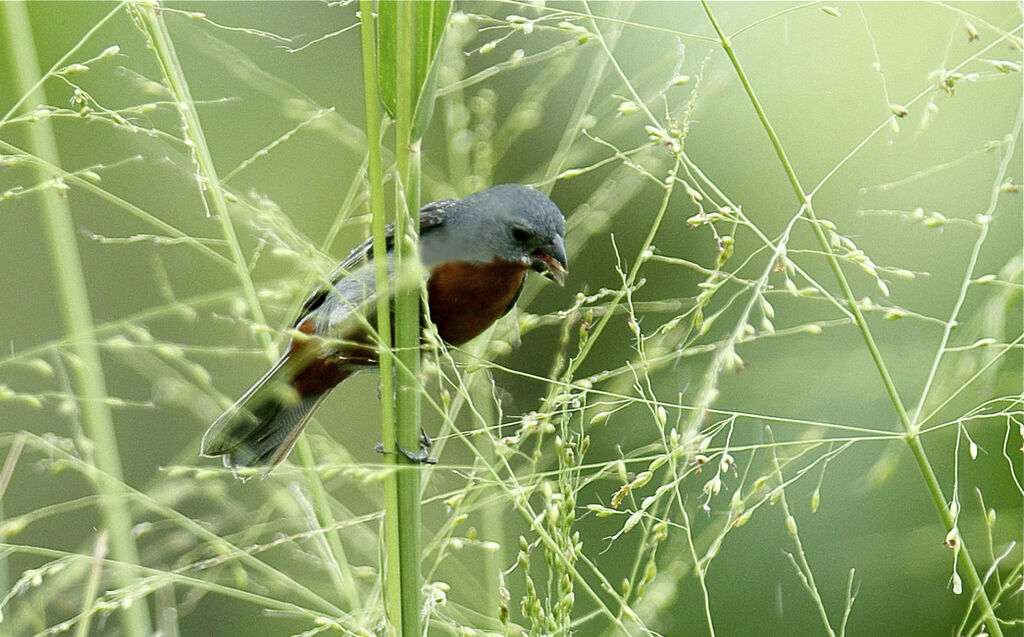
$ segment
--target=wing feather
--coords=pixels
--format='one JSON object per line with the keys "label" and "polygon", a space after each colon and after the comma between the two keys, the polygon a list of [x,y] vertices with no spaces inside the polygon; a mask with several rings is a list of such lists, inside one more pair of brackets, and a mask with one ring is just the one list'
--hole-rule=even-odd
{"label": "wing feather", "polygon": [[[329,275],[329,279],[332,283],[332,288],[322,287],[311,294],[302,305],[297,318],[293,327],[297,326],[307,316],[321,306],[327,298],[330,291],[341,279],[347,276],[358,266],[372,261],[373,241],[372,236],[354,248]],[[442,199],[425,205],[420,211],[420,235],[427,233],[440,227],[445,221],[448,208],[458,201],[451,199]],[[394,224],[388,224],[385,229],[386,245],[388,250],[392,250],[394,243]]]}

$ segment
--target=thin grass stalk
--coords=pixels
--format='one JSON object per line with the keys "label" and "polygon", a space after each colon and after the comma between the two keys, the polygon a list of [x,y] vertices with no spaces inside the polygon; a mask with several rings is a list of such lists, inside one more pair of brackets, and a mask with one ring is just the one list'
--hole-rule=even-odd
{"label": "thin grass stalk", "polygon": [[24,92],[10,108],[7,113],[0,117],[0,128],[6,125],[13,119],[37,88],[41,87],[46,78],[59,69],[63,68],[66,64],[82,47],[85,43],[91,41],[93,35],[106,25],[108,21],[122,13],[123,3],[113,6],[105,16],[100,19],[86,32],[80,37],[77,43],[72,46],[42,75],[37,74],[38,80],[33,86],[31,91]]}
{"label": "thin grass stalk", "polygon": [[560,374],[561,383],[551,383],[545,401],[545,410],[549,409],[552,400],[562,388],[562,384],[572,379],[589,354],[592,348],[614,315],[613,311],[626,297],[628,291],[635,283],[646,260],[644,255],[653,243],[655,237],[665,217],[672,194],[677,181],[674,177],[681,166],[678,156],[663,184],[665,195],[629,272],[624,279],[622,289],[616,292],[609,303],[608,309],[590,330],[586,339],[579,348],[577,354],[570,359],[566,367]]}
{"label": "thin grass stalk", "polygon": [[[780,485],[778,495],[781,512],[784,517],[787,530],[792,539],[796,549],[795,554],[788,555],[805,589],[808,593],[821,620],[825,631],[830,637],[836,637],[815,580],[799,533],[798,526],[789,506],[785,488],[785,481],[779,460],[776,447],[772,447],[770,456],[772,468]],[[768,433],[771,438],[772,432],[769,427]]]}
{"label": "thin grass stalk", "polygon": [[[243,288],[244,297],[255,322],[259,325],[267,325],[248,267],[228,211],[227,201],[215,167],[211,151],[207,143],[189,86],[164,20],[162,13],[158,14],[158,6],[154,5],[130,5],[146,34],[183,122],[185,139],[190,143],[197,168],[201,195],[211,214],[217,218],[230,253],[234,270]],[[276,360],[276,352],[271,335],[265,330],[260,330],[256,335],[269,361]]]}
{"label": "thin grass stalk", "polygon": [[[500,499],[495,498],[480,508],[482,538],[495,544],[495,550],[484,551],[482,558],[483,582],[485,592],[483,613],[490,617],[498,617],[501,610],[501,599],[500,588],[502,584],[501,573],[506,563],[506,524],[505,515],[507,508]],[[467,389],[472,401],[485,423],[499,424],[496,402],[493,396],[489,372],[485,369],[472,375]],[[488,442],[481,445],[480,454],[485,462],[492,466],[497,466],[499,461],[497,454],[497,441],[480,438]],[[482,359],[487,354],[485,346],[478,347]]]}
{"label": "thin grass stalk", "polygon": [[[186,138],[191,141],[200,181],[201,194],[209,209],[218,219],[231,256],[230,261],[243,289],[243,294],[257,324],[267,324],[243,253],[228,211],[222,183],[217,174],[211,151],[205,137],[190,89],[162,15],[158,14],[155,7],[136,8],[136,14],[145,31],[182,119]],[[324,559],[332,562],[331,576],[338,594],[353,610],[360,605],[354,581],[341,543],[333,534],[327,540]],[[322,526],[332,526],[334,521],[323,486],[314,470],[315,459],[307,439],[303,435],[297,443],[298,456],[305,470],[313,495],[313,505],[318,523]],[[275,360],[278,353],[269,331],[261,330],[256,335],[268,359]]]}
{"label": "thin grass stalk", "polygon": [[[555,183],[553,177],[561,172],[572,148],[583,128],[584,119],[593,107],[597,89],[605,78],[610,56],[613,52],[623,31],[625,22],[615,22],[610,25],[607,33],[602,34],[609,55],[596,56],[585,76],[586,80],[575,103],[572,114],[550,159],[543,175],[544,179],[552,179],[550,187],[545,189],[549,194]],[[627,20],[635,7],[633,3],[613,3],[608,17],[620,20]],[[594,15],[589,13],[592,28],[595,32],[600,33]],[[585,8],[589,11],[589,6]]]}
{"label": "thin grass stalk", "polygon": [[[4,461],[3,468],[0,472],[0,526],[6,522],[3,505],[4,495],[9,484],[14,470],[24,446],[27,434],[23,431],[17,434],[11,443],[9,451]],[[12,583],[8,560],[1,560],[0,565],[0,590],[11,590]]]}
{"label": "thin grass stalk", "polygon": [[[215,263],[229,267],[233,266],[232,261],[195,237],[191,237],[179,229],[148,213],[138,206],[116,195],[79,174],[67,171],[38,156],[32,159],[52,177],[56,176],[69,185],[95,196],[171,237],[196,250]],[[26,151],[0,138],[0,152],[13,155],[28,155]]]}
{"label": "thin grass stalk", "polygon": [[[262,560],[258,554],[234,544],[191,517],[141,491],[119,482],[129,500],[157,518],[165,519],[204,542],[215,551],[216,555],[205,560],[208,566],[235,562],[267,577],[269,581],[303,600],[303,606],[320,615],[341,616],[345,614],[343,610],[282,571]],[[94,481],[112,481],[95,466],[67,452],[50,441],[34,434],[27,434],[28,448],[40,450],[46,455],[66,464]],[[140,571],[144,575],[155,569],[139,566]],[[121,564],[111,557],[104,561],[108,564]],[[139,580],[133,580],[133,584],[139,589]],[[0,436],[0,444],[4,438]]]}
{"label": "thin grass stalk", "polygon": [[[388,279],[386,224],[381,139],[381,116],[378,95],[378,60],[375,47],[374,4],[373,0],[360,0],[361,42],[368,156],[367,163],[372,230],[376,289],[383,292],[378,294],[376,303],[378,350],[378,361],[380,373],[382,447],[386,450],[394,449],[397,441],[394,414],[394,367],[392,341],[390,294],[384,293],[391,285]],[[385,483],[384,531],[385,563],[382,567],[385,614],[390,627],[402,626],[400,560],[396,550],[399,544],[398,527],[398,478],[396,470],[387,472]],[[400,461],[394,454],[385,454],[384,463],[393,467]]]}
{"label": "thin grass stalk", "polygon": [[[343,600],[349,611],[356,614],[362,606],[357,584],[340,537],[338,533],[325,533],[324,544],[314,543],[319,552],[339,599]],[[312,498],[312,508],[315,515],[317,525],[321,528],[333,528],[338,522],[332,513],[328,492],[315,469],[316,461],[308,436],[300,436],[296,446],[301,464],[305,467]]]}
{"label": "thin grass stalk", "polygon": [[[140,577],[133,581],[132,589],[148,594],[168,585],[180,586],[185,589],[219,594],[225,598],[231,598],[250,603],[269,612],[277,611],[299,617],[306,617],[320,625],[334,628],[338,634],[377,637],[372,633],[355,625],[350,616],[339,609],[326,614],[315,609],[283,599],[279,596],[249,592],[235,585],[222,584],[188,574],[186,569],[176,570],[139,566]],[[55,561],[75,562],[96,560],[94,556],[38,546],[0,542],[0,549],[9,553],[43,557]],[[115,569],[126,569],[129,565],[105,557],[103,565]],[[115,591],[107,591],[100,599],[106,601],[118,599]],[[65,621],[74,624],[85,619],[77,615]],[[95,605],[85,612],[96,614],[101,612]],[[102,612],[109,611],[109,605],[104,605]],[[36,634],[55,634],[44,631]]]}
{"label": "thin grass stalk", "polygon": [[999,199],[1000,190],[999,186],[1005,182],[1008,166],[1014,155],[1015,141],[1019,137],[1023,124],[1024,112],[1019,108],[1013,132],[1006,142],[1007,147],[1004,151],[1004,156],[1000,163],[996,179],[991,192],[989,204],[984,213],[978,216],[980,228],[969,257],[965,275],[961,283],[958,295],[949,318],[945,323],[942,335],[918,401],[913,413],[913,422],[919,427],[938,411],[938,407],[922,419],[922,413],[935,381],[940,364],[943,360],[953,331],[960,323],[960,313],[966,301],[971,284],[974,280],[976,267],[993,219]]}
{"label": "thin grass stalk", "polygon": [[100,532],[96,540],[92,556],[92,562],[89,569],[89,575],[82,594],[82,610],[83,618],[76,628],[75,637],[89,637],[93,615],[87,611],[95,604],[100,585],[104,559],[108,551],[108,534],[105,530]]}
{"label": "thin grass stalk", "polygon": [[[70,368],[84,430],[92,442],[91,459],[104,477],[93,481],[101,496],[100,511],[104,527],[108,532],[113,559],[127,565],[140,565],[140,560],[132,532],[132,517],[121,485],[123,473],[110,409],[100,353],[96,343],[94,322],[69,202],[52,187],[39,190],[41,212],[45,228],[63,322],[69,338],[69,348],[72,356]],[[39,72],[39,65],[26,5],[20,2],[5,2],[1,7],[9,36],[10,62],[19,93],[32,94],[31,103],[47,103]],[[57,141],[50,120],[46,119],[26,129],[29,153],[49,164],[60,165]],[[146,606],[138,599],[119,613],[125,635],[140,637],[151,633],[151,623]],[[120,586],[128,586],[134,577],[131,568],[113,569],[113,581]],[[53,175],[35,163],[38,180],[42,183],[52,181]]]}
{"label": "thin grass stalk", "polygon": [[[746,76],[728,38],[716,20],[707,0],[701,0],[705,11],[718,36],[719,42],[729,59],[766,132],[797,197],[841,289],[855,323],[866,345],[899,419],[905,440],[910,447],[937,511],[948,534],[957,526],[948,506],[940,484],[921,442],[919,428],[910,418],[850,285],[815,214],[811,201],[800,183],[793,167]],[[994,637],[1002,637],[1001,627],[977,570],[961,536],[958,543],[959,562],[984,617],[986,626]]]}

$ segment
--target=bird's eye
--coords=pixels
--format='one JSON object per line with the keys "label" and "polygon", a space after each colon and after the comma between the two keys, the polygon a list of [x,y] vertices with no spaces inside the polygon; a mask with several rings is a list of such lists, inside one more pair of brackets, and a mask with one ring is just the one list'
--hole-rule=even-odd
{"label": "bird's eye", "polygon": [[529,240],[531,235],[529,231],[521,227],[516,226],[511,228],[511,235],[513,239],[517,242],[521,243],[525,242]]}

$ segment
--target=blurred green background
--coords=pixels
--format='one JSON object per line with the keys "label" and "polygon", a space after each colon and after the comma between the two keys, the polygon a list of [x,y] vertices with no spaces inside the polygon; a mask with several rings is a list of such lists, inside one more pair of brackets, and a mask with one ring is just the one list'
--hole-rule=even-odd
{"label": "blurred green background", "polygon": [[[691,473],[676,486],[688,518],[670,512],[670,533],[657,551],[657,575],[635,607],[648,629],[665,635],[708,634],[708,619],[683,527],[691,527],[699,555],[735,512],[733,494],[766,504],[725,538],[706,571],[707,603],[717,635],[820,635],[825,629],[787,554],[795,550],[778,505],[753,488],[774,452],[787,458],[787,500],[831,625],[840,626],[851,568],[856,596],[846,629],[852,634],[938,635],[959,631],[971,596],[950,591],[953,554],[913,457],[896,436],[900,425],[859,333],[828,298],[787,294],[782,271],[768,276],[774,336],[761,323],[763,308],[742,319],[753,281],[771,264],[761,236],[776,240],[800,209],[792,187],[699,3],[460,2],[441,53],[440,98],[424,144],[424,201],[465,194],[497,182],[531,183],[547,190],[569,219],[571,279],[565,290],[530,281],[519,315],[542,317],[491,369],[508,436],[543,397],[563,318],[576,293],[623,288],[615,251],[628,272],[661,205],[672,149],[653,143],[635,92],[662,127],[684,127],[683,151],[719,193],[687,171],[678,175],[708,195],[698,202],[675,187],[632,300],[651,352],[682,354],[641,379],[646,398],[694,406],[715,351],[740,322],[750,322],[758,337],[735,347],[745,366],[714,377],[716,411],[700,427],[726,420],[737,469],[724,472],[722,493],[706,498],[707,473]],[[1012,2],[815,4],[714,2],[713,8],[819,216],[870,258],[889,297],[846,244],[836,246],[905,405],[916,407],[954,307],[961,304],[948,346],[923,412],[951,400],[927,422],[924,443],[946,495],[959,494],[961,533],[982,573],[1016,540],[988,583],[990,593],[1001,591],[1006,634],[1022,634],[1021,596],[1002,589],[1021,582],[1022,308],[1021,5]],[[267,366],[236,276],[188,242],[176,240],[111,198],[46,182],[7,145],[0,152],[0,264],[5,352],[0,359],[0,454],[11,459],[19,430],[33,433],[3,484],[2,568],[1,595],[29,570],[55,558],[14,545],[91,554],[100,522],[89,481],[48,446],[83,455],[68,351],[38,191],[57,188],[70,206],[104,365],[117,439],[126,484],[245,547],[309,530],[300,505],[301,473],[289,469],[246,484],[188,468],[220,466],[197,455],[205,426]],[[364,160],[362,72],[355,5],[314,2],[168,2],[163,16],[188,81],[218,173],[236,198],[231,218],[275,337],[312,280],[369,233],[359,170]],[[207,213],[181,125],[150,50],[122,6],[104,2],[32,2],[27,5],[41,72],[79,62],[89,67],[45,79],[46,106],[20,100],[7,24],[0,25],[0,141],[25,150],[30,126],[53,126],[62,170],[92,179],[105,191],[226,255],[219,221]],[[583,552],[616,587],[645,544],[622,530],[624,517],[587,515],[586,504],[607,504],[622,484],[614,460],[649,456],[661,439],[655,416],[639,401],[591,426],[594,410],[581,410],[573,429],[589,432],[588,480],[575,494]],[[339,518],[379,512],[377,379],[366,373],[345,384],[321,409],[311,435],[318,461],[343,467],[325,481]],[[430,631],[452,635],[455,624],[491,628],[496,601],[483,594],[514,561],[520,533],[532,538],[528,522],[509,506],[498,530],[474,520],[476,536],[503,545],[490,557],[479,547],[448,553],[433,580],[447,582],[450,604]],[[159,627],[186,635],[280,635],[312,629],[309,618],[261,615],[261,604],[180,582],[146,598]],[[15,591],[4,600],[2,634],[35,634],[81,611],[82,565]],[[143,564],[205,578],[187,567],[210,555],[205,539],[132,501]],[[612,320],[576,377],[589,378],[638,360],[632,331],[620,315]],[[332,590],[306,543],[259,554],[288,576],[329,598]],[[798,221],[788,242],[788,257],[838,299],[839,288],[806,221]],[[705,318],[721,313],[707,333],[688,329],[723,235],[735,236],[735,252],[721,270],[737,277],[706,300]],[[371,519],[342,533],[372,609],[377,526]],[[424,497],[459,492],[473,458],[466,445],[449,442]],[[237,561],[207,577],[238,590],[282,596]],[[576,588],[577,635],[614,634],[592,598]],[[450,537],[444,502],[427,501],[424,538]],[[688,222],[731,201],[750,224]],[[506,574],[513,620],[520,622],[521,572]],[[594,386],[637,398],[629,373]],[[91,632],[120,635],[120,622],[102,612]],[[549,437],[541,439],[539,470],[553,468]],[[971,271],[980,215],[992,216]],[[851,437],[856,442],[825,463],[821,459]],[[691,411],[668,409],[681,430]],[[723,450],[727,430],[716,430],[712,449]],[[682,322],[659,336],[655,331],[678,314]]]}

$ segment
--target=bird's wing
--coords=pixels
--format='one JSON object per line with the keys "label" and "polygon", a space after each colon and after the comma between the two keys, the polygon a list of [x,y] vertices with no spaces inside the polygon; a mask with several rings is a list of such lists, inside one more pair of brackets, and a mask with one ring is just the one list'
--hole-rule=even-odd
{"label": "bird's wing", "polygon": [[[338,282],[345,278],[350,276],[353,271],[361,265],[372,262],[373,242],[372,236],[353,249],[349,254],[332,272],[328,277],[332,283],[332,288],[323,287],[311,294],[303,304],[298,314],[296,325],[311,313],[318,309],[326,300],[331,289],[337,289]],[[452,199],[443,199],[425,205],[420,211],[420,224],[419,231],[421,235],[432,231],[442,226],[446,218],[446,211],[457,201]],[[388,224],[385,229],[386,246],[389,251],[394,247],[394,224]]]}

